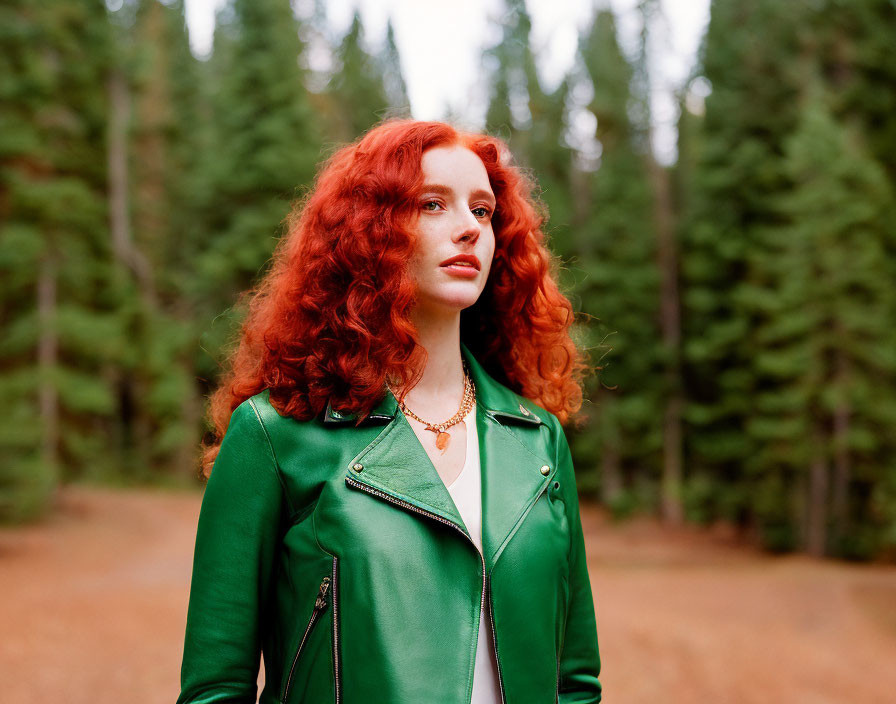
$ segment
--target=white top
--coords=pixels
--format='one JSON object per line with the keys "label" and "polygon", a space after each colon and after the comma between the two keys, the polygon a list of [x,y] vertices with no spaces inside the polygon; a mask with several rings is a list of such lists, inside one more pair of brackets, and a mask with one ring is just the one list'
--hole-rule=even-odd
{"label": "white top", "polygon": [[[464,420],[467,431],[466,454],[464,466],[460,473],[451,484],[446,486],[478,550],[482,553],[481,530],[481,471],[479,450],[478,433],[476,426],[475,404]],[[486,602],[480,615],[478,642],[475,661],[471,704],[500,704],[501,698],[496,659],[491,634],[490,618]]]}

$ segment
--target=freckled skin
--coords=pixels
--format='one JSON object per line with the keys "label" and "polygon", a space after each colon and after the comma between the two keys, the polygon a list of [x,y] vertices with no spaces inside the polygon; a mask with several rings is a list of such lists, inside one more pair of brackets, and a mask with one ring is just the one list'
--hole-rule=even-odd
{"label": "freckled skin", "polygon": [[[451,194],[424,191],[415,228],[419,238],[416,256],[410,264],[410,271],[418,284],[419,312],[436,316],[455,313],[474,304],[485,286],[495,249],[495,240],[491,222],[495,201],[485,167],[477,155],[463,146],[431,148],[424,153],[421,162],[425,184],[437,184],[450,187]],[[453,276],[439,265],[456,254],[472,254],[479,258],[481,268],[476,277]],[[485,191],[489,198],[476,191]]]}

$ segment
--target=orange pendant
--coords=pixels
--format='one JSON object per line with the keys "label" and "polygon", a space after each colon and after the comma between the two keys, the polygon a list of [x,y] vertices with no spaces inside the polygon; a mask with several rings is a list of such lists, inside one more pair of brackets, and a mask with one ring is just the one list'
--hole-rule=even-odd
{"label": "orange pendant", "polygon": [[450,437],[449,433],[443,431],[439,431],[437,435],[436,441],[436,445],[439,450],[444,450],[447,446]]}

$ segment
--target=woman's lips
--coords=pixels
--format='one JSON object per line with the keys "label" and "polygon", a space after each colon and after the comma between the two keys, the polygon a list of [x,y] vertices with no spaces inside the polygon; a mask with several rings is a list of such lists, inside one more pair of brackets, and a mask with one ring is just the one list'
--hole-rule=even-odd
{"label": "woman's lips", "polygon": [[478,270],[481,268],[479,259],[474,254],[468,253],[464,253],[460,254],[457,254],[441,262],[441,266],[447,266],[453,264],[469,264]]}
{"label": "woman's lips", "polygon": [[456,276],[462,278],[475,278],[479,272],[474,266],[468,265],[453,264],[440,267],[452,276]]}
{"label": "woman's lips", "polygon": [[476,277],[480,269],[480,263],[478,257],[470,253],[463,253],[451,257],[442,262],[441,267],[448,273],[453,276],[472,279]]}

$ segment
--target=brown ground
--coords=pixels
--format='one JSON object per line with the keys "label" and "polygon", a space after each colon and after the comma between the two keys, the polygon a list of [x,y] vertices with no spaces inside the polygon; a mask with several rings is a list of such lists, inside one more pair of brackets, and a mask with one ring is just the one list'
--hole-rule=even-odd
{"label": "brown ground", "polygon": [[[798,557],[773,558],[694,530],[668,531],[647,520],[610,528],[602,513],[583,505],[602,656],[605,701],[621,704],[867,704],[896,702],[896,567],[857,566]],[[49,701],[70,704],[173,703],[177,696],[195,527],[200,501],[199,493],[155,490],[123,490],[70,487],[63,492],[61,508],[48,522],[34,527],[0,530],[0,700],[11,702]]]}

